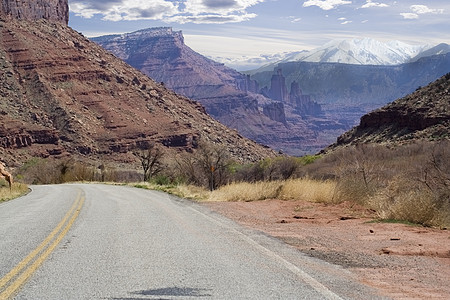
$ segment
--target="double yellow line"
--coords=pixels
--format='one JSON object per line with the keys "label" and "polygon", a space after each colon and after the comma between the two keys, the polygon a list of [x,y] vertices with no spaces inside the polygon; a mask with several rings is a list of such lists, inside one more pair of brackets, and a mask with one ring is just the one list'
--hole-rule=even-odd
{"label": "double yellow line", "polygon": [[84,196],[82,196],[80,191],[72,206],[61,221],[39,246],[36,248],[26,257],[13,268],[10,272],[0,279],[0,300],[5,300],[10,298],[31,276],[42,264],[46,259],[55,249],[70,229],[78,216],[85,200]]}

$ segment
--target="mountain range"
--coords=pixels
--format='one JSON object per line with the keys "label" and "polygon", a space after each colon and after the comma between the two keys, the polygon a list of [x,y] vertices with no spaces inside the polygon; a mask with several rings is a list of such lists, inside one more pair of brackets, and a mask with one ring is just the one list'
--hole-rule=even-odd
{"label": "mountain range", "polygon": [[292,62],[340,63],[359,65],[398,65],[416,61],[421,58],[436,55],[450,53],[450,45],[443,43],[434,46],[426,44],[418,45],[412,45],[399,41],[391,41],[384,43],[374,39],[365,38],[362,39],[333,40],[315,49],[295,52],[285,53],[277,60],[251,71],[245,73],[253,73],[271,70],[281,63]]}

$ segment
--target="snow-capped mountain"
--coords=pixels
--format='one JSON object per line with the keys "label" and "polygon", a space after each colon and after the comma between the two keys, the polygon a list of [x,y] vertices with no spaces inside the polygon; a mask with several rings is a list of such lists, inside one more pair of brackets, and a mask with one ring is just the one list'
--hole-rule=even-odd
{"label": "snow-capped mountain", "polygon": [[376,40],[368,38],[362,39],[340,40],[333,40],[318,48],[305,52],[294,54],[285,58],[280,62],[297,61],[320,62],[331,62],[352,64],[365,65],[396,65],[408,62],[413,58],[432,47],[431,45],[411,45],[398,41],[392,41],[385,43],[380,42]]}
{"label": "snow-capped mountain", "polygon": [[431,56],[438,55],[446,54],[450,52],[450,45],[443,43],[440,44],[422,52],[412,59],[411,62],[414,62],[420,59],[420,58],[427,57]]}

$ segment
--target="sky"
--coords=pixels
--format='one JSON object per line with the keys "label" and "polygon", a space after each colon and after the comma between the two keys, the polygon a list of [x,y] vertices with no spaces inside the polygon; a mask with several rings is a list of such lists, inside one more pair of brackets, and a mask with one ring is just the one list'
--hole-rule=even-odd
{"label": "sky", "polygon": [[69,26],[89,37],[111,34],[120,34],[153,27],[172,27],[175,31],[182,30],[187,45],[199,53],[240,70],[256,67],[280,58],[283,53],[314,49],[334,39],[373,38],[382,42],[397,40],[410,44],[429,44],[450,43],[450,0],[263,0],[97,0],[69,0],[70,12]]}

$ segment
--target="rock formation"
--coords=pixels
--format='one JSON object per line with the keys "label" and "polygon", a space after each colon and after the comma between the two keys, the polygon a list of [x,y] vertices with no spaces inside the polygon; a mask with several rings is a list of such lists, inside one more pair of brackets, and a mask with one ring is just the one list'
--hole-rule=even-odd
{"label": "rock formation", "polygon": [[0,162],[0,175],[5,178],[6,181],[8,182],[10,190],[12,189],[13,180],[13,176],[7,171],[3,163]]}
{"label": "rock formation", "polygon": [[285,78],[282,74],[282,70],[278,69],[276,73],[272,75],[271,82],[271,86],[269,90],[269,98],[280,101],[285,102],[289,102],[289,96],[287,90],[285,79]]}
{"label": "rock formation", "polygon": [[291,88],[289,96],[289,101],[294,107],[299,114],[304,117],[311,116],[319,116],[323,114],[323,112],[320,104],[312,100],[310,95],[303,95],[302,91],[297,81],[293,81],[291,84]]}
{"label": "rock formation", "polygon": [[200,141],[215,143],[225,148],[232,158],[244,162],[254,161],[273,155],[273,151],[245,138],[207,115],[203,106],[197,102],[176,94],[125,63],[61,22],[52,22],[44,19],[37,22],[7,17],[7,20],[0,18],[0,130],[0,157],[9,163],[21,163],[34,156],[47,157],[79,156],[89,159],[127,163],[134,161],[131,151],[149,143],[158,143],[165,146],[168,153],[189,152],[194,150]]}
{"label": "rock formation", "polygon": [[306,127],[304,122],[289,124],[289,128],[286,127],[284,113],[279,111],[282,107],[277,107],[277,117],[269,118],[263,111],[265,106],[274,101],[259,94],[259,85],[249,77],[227,67],[220,63],[215,62],[195,52],[185,45],[182,33],[167,27],[146,29],[126,34],[100,37],[91,39],[115,55],[157,81],[161,82],[178,93],[198,101],[205,107],[207,112],[215,118],[226,125],[237,130],[240,134],[276,149],[283,149],[292,154],[299,154],[306,140],[315,140],[314,133]]}
{"label": "rock formation", "polygon": [[331,148],[364,143],[372,143],[395,144],[412,142],[419,139],[432,140],[450,139],[450,72],[436,81],[425,87],[420,89],[409,95],[363,116],[359,126],[355,127],[338,138],[336,143]]}
{"label": "rock formation", "polygon": [[0,10],[0,14],[12,16],[14,18],[24,20],[35,20],[46,19],[50,21],[60,22],[67,25],[69,18],[69,11],[68,0],[2,0]]}
{"label": "rock formation", "polygon": [[271,102],[273,103],[266,104],[263,108],[263,113],[270,118],[270,119],[284,124],[287,125],[286,117],[283,103],[281,102]]}
{"label": "rock formation", "polygon": [[271,85],[269,90],[265,89],[261,91],[262,94],[274,100],[283,102],[285,104],[291,105],[294,109],[295,113],[303,117],[315,117],[319,116],[323,114],[320,104],[312,100],[310,95],[304,95],[301,90],[298,82],[294,80],[291,84],[290,92],[288,93],[286,84],[286,80],[282,73],[282,69],[277,69],[276,73],[272,75],[271,80]]}

